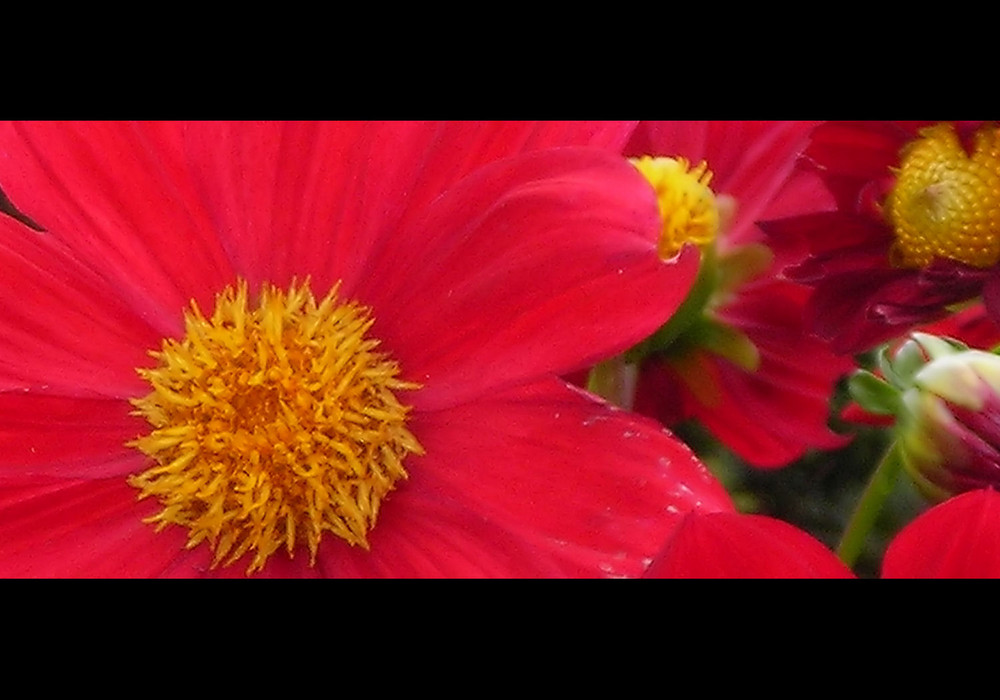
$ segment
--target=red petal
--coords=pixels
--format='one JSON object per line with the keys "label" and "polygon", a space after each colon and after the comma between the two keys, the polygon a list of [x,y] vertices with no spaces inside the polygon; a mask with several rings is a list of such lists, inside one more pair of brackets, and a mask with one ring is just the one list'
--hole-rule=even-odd
{"label": "red petal", "polygon": [[707,513],[695,511],[686,516],[646,575],[653,578],[683,578],[706,579],[730,578],[761,579],[851,578],[853,574],[822,544],[804,532],[784,522],[767,517],[723,512]]}
{"label": "red petal", "polygon": [[884,558],[882,575],[886,578],[1000,578],[1000,495],[991,489],[967,492],[931,509],[909,524],[891,543]]}
{"label": "red petal", "polygon": [[180,528],[171,528],[159,534],[141,520],[155,512],[156,503],[136,503],[136,492],[121,479],[79,481],[34,480],[15,486],[0,486],[0,578],[5,577],[146,577],[159,575],[183,549],[187,533]]}
{"label": "red petal", "polygon": [[719,314],[721,318],[747,335],[760,351],[761,361],[757,372],[749,373],[720,360],[725,409],[710,412],[701,407],[697,414],[715,434],[751,463],[764,467],[783,466],[800,457],[809,449],[828,449],[843,446],[848,439],[829,430],[830,404],[838,381],[855,367],[852,358],[834,354],[826,344],[805,332],[803,313],[808,297],[808,290],[778,281],[764,280],[746,287]]}
{"label": "red petal", "polygon": [[821,168],[835,174],[864,180],[877,179],[888,175],[890,167],[898,164],[899,152],[903,145],[913,136],[913,132],[892,122],[882,121],[862,121],[858,122],[827,122],[816,129],[806,155]]}
{"label": "red petal", "polygon": [[851,423],[868,426],[877,427],[889,427],[894,424],[895,420],[894,416],[874,414],[866,411],[856,404],[851,403],[842,410],[840,416],[841,420]]}
{"label": "red petal", "polygon": [[286,123],[203,123],[182,126],[184,146],[196,189],[237,270],[255,281],[268,280],[279,285],[309,276],[322,293],[340,279],[344,293],[351,295],[369,254],[380,245],[396,245],[397,231],[454,183],[485,164],[525,151],[572,144],[619,145],[632,126],[628,123],[556,122],[342,122],[338,123],[294,122]]}
{"label": "red petal", "polygon": [[[808,292],[803,288],[775,280],[762,280],[746,286],[718,312],[721,319],[746,334],[760,352],[760,365],[754,372],[746,370],[706,351],[701,353],[701,361],[677,367],[666,361],[649,361],[640,380],[636,406],[643,414],[655,416],[669,425],[684,418],[696,418],[733,451],[755,466],[766,468],[783,467],[810,449],[827,449],[842,446],[847,440],[828,428],[830,404],[838,380],[855,367],[852,358],[834,355],[824,343],[804,332],[802,315]],[[693,392],[688,385],[694,381],[704,384],[704,392]]]}
{"label": "red petal", "polygon": [[95,396],[124,397],[142,395],[145,386],[135,372],[135,367],[149,365],[147,351],[158,347],[164,332],[168,323],[146,304],[148,300],[127,296],[128,291],[118,289],[99,273],[82,264],[49,234],[34,232],[5,217],[0,217],[0,306],[5,311],[0,316],[0,390],[18,390],[74,396]]}
{"label": "red petal", "polygon": [[178,150],[179,140],[169,124],[30,122],[0,125],[0,149],[6,157],[0,162],[0,181],[15,205],[73,251],[74,256],[102,274],[124,299],[142,299],[155,307],[154,315],[175,315],[193,298],[210,302],[212,297],[205,298],[205,289],[216,290],[233,277],[232,267],[183,170],[183,154]]}
{"label": "red petal", "polygon": [[973,348],[982,349],[992,349],[1000,344],[1000,325],[987,313],[984,304],[980,303],[951,315],[939,322],[927,325],[919,329],[921,332],[956,339]]}
{"label": "red petal", "polygon": [[334,539],[321,545],[317,565],[324,576],[331,578],[529,578],[566,576],[566,567],[547,552],[535,546],[523,536],[486,517],[464,500],[453,500],[440,493],[414,487],[408,484],[386,502],[380,514],[380,520],[370,537],[371,550],[367,552]]}
{"label": "red petal", "polygon": [[67,398],[17,392],[0,394],[0,485],[16,484],[28,477],[46,475],[63,479],[84,478],[97,479],[134,473],[142,469],[146,459],[141,453],[125,444],[148,431],[148,425],[141,419],[129,415],[132,406],[122,400]]}
{"label": "red petal", "polygon": [[690,250],[671,262],[661,262],[654,251],[659,221],[652,190],[635,169],[620,158],[595,151],[562,149],[504,161],[483,169],[438,199],[418,225],[401,233],[369,271],[358,296],[375,308],[376,324],[373,332],[400,361],[406,376],[425,385],[416,401],[425,409],[459,401],[552,372],[564,374],[621,351],[649,335],[667,319],[686,294],[697,270],[697,254]]}
{"label": "red petal", "polygon": [[[406,521],[413,514],[403,509],[405,492],[418,491],[428,502],[443,499],[464,505],[469,514],[453,520],[468,520],[470,531],[504,533],[504,539],[518,544],[525,558],[510,575],[550,575],[552,568],[568,576],[639,575],[675,525],[680,515],[690,509],[728,510],[732,507],[724,490],[682,443],[651,421],[631,416],[554,379],[442,411],[414,415],[413,430],[428,452],[425,457],[412,459],[408,467],[411,477],[394,501],[386,504],[376,533],[398,526],[408,533]],[[450,536],[417,542],[411,538],[408,547],[419,545],[435,565],[453,558]],[[397,553],[373,548],[373,555],[386,562]]]}

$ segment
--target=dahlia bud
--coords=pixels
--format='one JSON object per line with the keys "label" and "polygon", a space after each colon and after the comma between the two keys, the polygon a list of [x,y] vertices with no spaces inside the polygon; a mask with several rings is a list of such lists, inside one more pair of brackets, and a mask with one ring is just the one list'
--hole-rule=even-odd
{"label": "dahlia bud", "polygon": [[878,357],[878,374],[860,370],[851,377],[848,387],[854,399],[873,424],[879,419],[893,425],[898,455],[919,489],[931,500],[942,501],[958,493],[990,486],[1000,489],[1000,354],[971,349],[962,343],[921,333],[914,333],[909,340],[893,352],[884,349]]}
{"label": "dahlia bud", "polygon": [[938,501],[959,493],[989,486],[1000,487],[1000,356],[979,350],[956,350],[931,359],[913,375],[913,384],[902,393],[902,408],[897,425],[898,443],[905,466],[925,495]]}

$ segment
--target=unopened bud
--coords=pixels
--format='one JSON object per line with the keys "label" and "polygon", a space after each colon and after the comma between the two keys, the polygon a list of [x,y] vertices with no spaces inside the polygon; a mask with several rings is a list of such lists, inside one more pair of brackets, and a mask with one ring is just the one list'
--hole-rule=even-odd
{"label": "unopened bud", "polygon": [[991,486],[1000,488],[1000,356],[988,352],[936,345],[929,360],[913,374],[911,385],[903,391],[897,425],[898,443],[905,466],[925,495],[941,501],[960,492]]}

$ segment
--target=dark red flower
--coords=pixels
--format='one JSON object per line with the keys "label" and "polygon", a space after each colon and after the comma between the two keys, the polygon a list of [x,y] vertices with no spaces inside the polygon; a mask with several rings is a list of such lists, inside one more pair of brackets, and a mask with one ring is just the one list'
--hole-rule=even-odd
{"label": "dark red flower", "polygon": [[826,122],[815,129],[802,163],[820,174],[836,201],[836,206],[762,224],[774,246],[799,262],[784,268],[788,278],[815,288],[808,308],[811,326],[840,353],[859,352],[900,335],[918,325],[945,318],[954,304],[982,296],[994,318],[1000,319],[1000,195],[1000,129],[992,122],[871,121],[867,122]]}
{"label": "dark red flower", "polygon": [[639,576],[686,511],[732,509],[726,494],[683,445],[648,420],[628,416],[554,378],[624,350],[660,326],[685,295],[698,265],[691,254],[663,263],[655,253],[659,220],[649,187],[623,159],[598,150],[544,147],[592,144],[616,150],[631,126],[618,124],[29,123],[0,125],[0,186],[43,233],[0,215],[0,576],[242,576],[250,567],[267,576]]}
{"label": "dark red flower", "polygon": [[727,219],[703,262],[702,281],[714,276],[697,308],[682,307],[686,326],[644,361],[634,408],[671,425],[688,418],[696,419],[745,460],[759,467],[772,468],[786,465],[810,449],[840,447],[845,439],[828,429],[829,403],[837,380],[852,368],[851,361],[832,354],[824,343],[805,332],[803,313],[810,290],[780,278],[777,273],[789,260],[775,260],[755,222],[831,205],[830,195],[815,174],[795,171],[796,160],[815,122],[703,121],[699,122],[641,122],[628,145],[626,154],[685,158],[693,165],[704,161],[713,175],[709,184]]}

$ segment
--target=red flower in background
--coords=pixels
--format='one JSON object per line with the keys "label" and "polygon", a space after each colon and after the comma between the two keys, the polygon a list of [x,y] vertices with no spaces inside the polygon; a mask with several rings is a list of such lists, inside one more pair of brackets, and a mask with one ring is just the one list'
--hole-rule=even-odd
{"label": "red flower in background", "polygon": [[639,576],[687,510],[731,510],[727,495],[685,448],[652,422],[629,416],[555,379],[627,348],[661,325],[689,288],[697,263],[691,254],[664,264],[655,253],[658,216],[648,186],[628,163],[595,149],[532,150],[578,143],[618,149],[631,126],[616,124],[27,124],[0,127],[0,183],[17,207],[45,230],[41,233],[0,215],[0,514],[0,576],[143,576],[242,575],[249,569],[267,576]]}
{"label": "red flower in background", "polygon": [[954,304],[982,296],[993,318],[1000,319],[1000,194],[1000,129],[991,122],[870,121],[866,122],[827,122],[815,129],[804,160],[822,176],[836,201],[836,206],[764,224],[773,244],[800,261],[784,270],[789,278],[816,288],[809,305],[810,323],[819,335],[829,340],[839,353],[859,352],[898,336],[917,325],[945,318]]}
{"label": "red flower in background", "polygon": [[805,332],[803,314],[810,290],[782,279],[777,272],[792,259],[772,259],[756,221],[833,205],[829,194],[815,175],[795,171],[796,158],[807,143],[813,122],[641,122],[626,149],[627,155],[682,157],[694,164],[704,161],[713,174],[709,187],[726,203],[735,203],[735,214],[721,227],[712,256],[703,265],[716,266],[717,282],[698,318],[664,349],[644,361],[636,398],[635,410],[662,419],[668,426],[692,417],[700,422],[730,448],[753,465],[770,468],[784,466],[813,448],[833,448],[845,442],[828,428],[830,398],[838,379],[852,368],[851,361],[832,354],[824,343]]}
{"label": "red flower in background", "polygon": [[920,516],[900,532],[889,545],[883,563],[882,578],[1000,578],[1000,494],[990,488],[964,493],[936,506]]}

